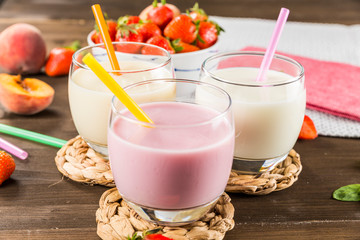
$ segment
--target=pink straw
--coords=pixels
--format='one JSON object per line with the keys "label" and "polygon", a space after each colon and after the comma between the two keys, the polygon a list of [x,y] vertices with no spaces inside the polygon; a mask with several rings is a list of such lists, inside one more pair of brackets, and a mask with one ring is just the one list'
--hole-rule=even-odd
{"label": "pink straw", "polygon": [[0,148],[1,148],[10,153],[23,160],[24,160],[28,157],[28,153],[25,151],[16,146],[5,140],[1,138],[0,139]]}
{"label": "pink straw", "polygon": [[256,80],[258,82],[263,81],[265,80],[265,76],[269,68],[275,53],[276,47],[280,38],[282,31],[287,20],[289,14],[289,10],[285,8],[281,8],[274,31],[273,32],[269,45],[266,51],[260,67],[260,70]]}

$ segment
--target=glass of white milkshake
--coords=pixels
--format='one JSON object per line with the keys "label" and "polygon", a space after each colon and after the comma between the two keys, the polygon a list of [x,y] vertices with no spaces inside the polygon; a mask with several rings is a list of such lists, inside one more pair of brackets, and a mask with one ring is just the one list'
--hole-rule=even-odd
{"label": "glass of white milkshake", "polygon": [[[116,71],[112,70],[110,62],[103,44],[99,44],[83,48],[74,53],[72,63],[70,68],[68,88],[70,109],[75,126],[79,134],[88,144],[92,148],[99,153],[107,157],[107,130],[109,119],[111,100],[113,96],[111,92],[95,74],[82,62],[82,58],[89,52],[93,55],[122,87],[145,80],[165,78],[174,78],[174,73],[170,54],[165,50],[156,46],[143,43],[113,43],[115,54],[119,62],[120,70]],[[162,91],[154,91],[158,94],[173,94]]]}
{"label": "glass of white milkshake", "polygon": [[262,173],[270,170],[278,163],[284,160],[295,144],[301,128],[304,116],[306,101],[305,79],[303,66],[294,60],[280,55],[275,55],[264,81],[255,82],[264,54],[263,52],[234,52],[222,53],[212,56],[203,62],[200,77],[201,81],[214,84],[222,88],[229,93],[233,101],[236,134],[233,169],[239,173],[252,174]]}

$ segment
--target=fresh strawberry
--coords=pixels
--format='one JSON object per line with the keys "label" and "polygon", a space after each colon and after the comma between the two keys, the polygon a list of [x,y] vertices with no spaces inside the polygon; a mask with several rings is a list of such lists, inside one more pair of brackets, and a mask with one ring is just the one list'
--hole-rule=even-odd
{"label": "fresh strawberry", "polygon": [[197,46],[190,44],[182,42],[180,39],[177,39],[172,41],[172,45],[176,53],[183,53],[197,51],[200,49]]}
{"label": "fresh strawberry", "polygon": [[15,163],[15,162],[11,155],[4,151],[0,151],[0,185],[11,176],[11,175],[14,171],[16,166]]}
{"label": "fresh strawberry", "polygon": [[[111,41],[115,41],[115,38],[117,30],[117,23],[115,21],[111,20],[107,20],[107,26]],[[95,32],[91,38],[93,42],[97,44],[97,43],[101,43],[103,42],[101,34],[97,25],[95,25]]]}
{"label": "fresh strawberry", "polygon": [[140,234],[136,233],[131,237],[127,237],[127,240],[175,240],[164,236],[163,235],[158,233],[161,229],[159,228],[156,229],[154,229],[148,230]]}
{"label": "fresh strawberry", "polygon": [[[171,54],[175,53],[175,51],[172,47],[168,39],[165,38],[161,36],[155,36],[151,38],[146,42],[146,43],[155,45],[165,49],[166,50]],[[162,52],[154,48],[145,46],[142,49],[142,54],[155,55],[163,55]]]}
{"label": "fresh strawberry", "polygon": [[[123,25],[119,25],[115,40],[115,41],[120,42],[143,42],[143,36],[137,32],[137,30],[134,25],[129,25],[121,24]],[[141,47],[139,46],[134,45],[130,44],[125,44],[127,45],[117,45],[116,50],[121,52],[132,53],[137,53],[139,52]]]}
{"label": "fresh strawberry", "polygon": [[204,22],[200,22],[199,24],[198,37],[197,35],[196,45],[201,49],[207,48],[215,44],[218,38],[218,36],[223,29],[216,24],[216,23],[210,21],[206,21]]}
{"label": "fresh strawberry", "polygon": [[128,25],[132,24],[136,24],[140,22],[140,18],[137,16],[133,16],[125,15],[127,16],[120,17],[117,22],[119,26],[120,25],[124,24]]}
{"label": "fresh strawberry", "polygon": [[66,75],[69,73],[70,66],[72,61],[72,57],[76,50],[80,49],[80,45],[79,41],[74,41],[71,46],[67,47],[61,47],[55,48],[51,50],[48,58],[45,64],[45,72],[48,76],[52,77]]}
{"label": "fresh strawberry", "polygon": [[151,22],[149,22],[141,24],[137,30],[137,32],[143,36],[143,41],[145,42],[152,37],[157,36],[161,36],[162,34],[162,32],[160,28],[155,24]]}
{"label": "fresh strawberry", "polygon": [[164,4],[166,4],[166,0],[161,0],[161,6],[158,6],[158,4],[157,0],[154,0],[153,5],[153,9],[152,9],[148,12],[147,19],[159,26],[162,29],[164,29],[167,24],[173,19],[174,14],[172,10],[168,7]]}
{"label": "fresh strawberry", "polygon": [[191,17],[194,22],[201,21],[206,21],[208,20],[208,16],[203,9],[199,8],[199,4],[197,3],[196,2],[192,8],[191,7],[189,12],[188,10],[188,15]]}
{"label": "fresh strawberry", "polygon": [[147,240],[173,240],[160,234],[148,234],[150,235],[147,235],[142,239]]}
{"label": "fresh strawberry", "polygon": [[309,117],[306,115],[305,114],[303,124],[298,138],[301,139],[314,139],[318,136],[317,131],[313,122],[310,117]]}
{"label": "fresh strawberry", "polygon": [[192,22],[192,20],[189,16],[182,14],[175,18],[165,27],[164,31],[164,35],[172,40],[179,39],[184,42],[187,43],[191,43],[196,39],[197,33],[196,25]]}
{"label": "fresh strawberry", "polygon": [[109,20],[107,21],[107,25],[110,37],[112,41],[114,41],[116,36],[117,30],[117,23],[115,21]]}

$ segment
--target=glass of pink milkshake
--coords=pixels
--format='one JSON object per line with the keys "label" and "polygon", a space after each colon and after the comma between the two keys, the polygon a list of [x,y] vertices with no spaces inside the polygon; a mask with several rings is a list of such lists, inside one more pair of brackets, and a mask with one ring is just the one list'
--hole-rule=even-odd
{"label": "glass of pink milkshake", "polygon": [[[232,165],[234,146],[234,128],[230,96],[223,90],[210,84],[189,80],[164,79],[160,80],[150,80],[130,85],[124,89],[140,106],[155,124],[150,124],[138,121],[114,96],[112,101],[111,112],[108,134],[108,148],[111,167],[117,188],[125,201],[144,219],[165,225],[173,226],[186,224],[198,220],[212,208],[225,189]],[[164,98],[162,94],[155,94],[147,89],[171,89],[175,90],[173,97]],[[151,97],[145,96],[151,93]]]}

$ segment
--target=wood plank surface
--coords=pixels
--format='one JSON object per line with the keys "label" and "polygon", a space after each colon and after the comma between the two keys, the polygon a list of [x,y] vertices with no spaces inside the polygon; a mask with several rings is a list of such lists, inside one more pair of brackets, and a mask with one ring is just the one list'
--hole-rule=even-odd
{"label": "wood plank surface", "polygon": [[[303,166],[303,170],[297,182],[289,189],[257,197],[240,194],[229,194],[235,207],[235,228],[227,233],[225,240],[239,239],[360,239],[360,202],[341,202],[333,200],[331,196],[333,191],[341,186],[354,183],[360,183],[360,139],[321,137],[311,141],[298,141],[295,146],[295,150],[300,153]],[[16,160],[16,170],[9,180],[0,185],[0,239],[99,239],[96,233],[95,211],[98,207],[98,201],[101,195],[107,188],[100,186],[90,186],[78,183],[62,177],[55,166],[54,157],[59,149],[9,136],[0,136],[23,148],[31,154],[26,161]],[[81,40],[84,47],[86,34],[93,28],[92,14],[89,6],[96,1],[64,0],[4,0],[0,7],[0,31],[15,22],[26,22],[34,25],[42,31],[49,50],[56,46],[63,46],[75,40]],[[211,15],[238,17],[253,17],[275,19],[281,6],[291,7],[292,13],[289,20],[296,21],[353,24],[360,24],[360,1],[352,0],[339,1],[331,0],[327,1],[297,0],[290,1],[272,0],[208,0],[198,1]],[[67,77],[50,78],[43,74],[33,76],[45,81],[54,87],[56,92],[53,104],[46,110],[33,116],[21,116],[5,112],[0,106],[0,122],[64,139],[69,139],[77,135],[70,113],[67,91]],[[106,12],[115,17],[126,14],[138,14],[144,5],[144,1],[129,1],[109,0],[100,2]],[[183,10],[192,5],[193,1],[184,0],[170,1],[177,4]]]}
{"label": "wood plank surface", "polygon": [[[357,0],[344,0],[340,2],[337,0],[292,0],[290,1],[282,0],[199,0],[198,3],[205,8],[208,14],[218,16],[241,17],[250,17],[272,19],[276,19],[281,7],[286,7],[292,10],[289,18],[290,21],[317,22],[352,24],[360,23],[360,2]],[[12,18],[20,16],[24,18],[33,19],[85,19],[92,20],[93,18],[90,6],[96,3],[100,3],[104,12],[107,12],[110,17],[116,18],[120,16],[128,14],[137,15],[147,5],[152,3],[152,0],[145,1],[141,0],[134,1],[122,0],[103,0],[99,1],[91,0],[4,0],[0,10],[0,17]],[[181,11],[185,12],[185,10],[193,6],[195,1],[191,0],[175,0],[167,2],[177,5]]]}

